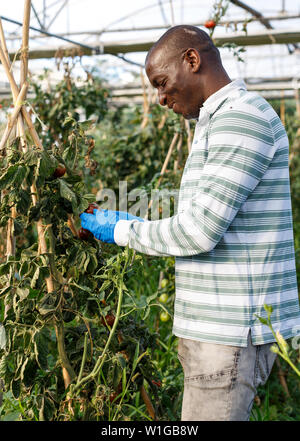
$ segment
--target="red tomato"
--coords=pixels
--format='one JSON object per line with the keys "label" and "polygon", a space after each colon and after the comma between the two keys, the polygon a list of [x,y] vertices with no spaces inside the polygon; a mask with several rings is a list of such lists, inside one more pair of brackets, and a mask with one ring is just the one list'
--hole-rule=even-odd
{"label": "red tomato", "polygon": [[90,203],[88,208],[85,211],[86,213],[93,214],[93,210],[95,209],[99,209],[99,206],[95,203]]}
{"label": "red tomato", "polygon": [[110,313],[105,316],[105,321],[103,317],[101,317],[101,323],[105,326],[106,326],[106,322],[108,326],[112,327],[114,323],[115,319],[115,316],[114,315]]}
{"label": "red tomato", "polygon": [[80,228],[78,232],[78,235],[81,240],[88,240],[88,238],[93,234],[90,231],[83,228]]}
{"label": "red tomato", "polygon": [[57,178],[62,177],[66,172],[66,167],[65,167],[61,165],[59,165],[54,172],[53,176]]}
{"label": "red tomato", "polygon": [[206,28],[211,29],[215,27],[216,26],[216,22],[213,20],[207,20],[204,25]]}

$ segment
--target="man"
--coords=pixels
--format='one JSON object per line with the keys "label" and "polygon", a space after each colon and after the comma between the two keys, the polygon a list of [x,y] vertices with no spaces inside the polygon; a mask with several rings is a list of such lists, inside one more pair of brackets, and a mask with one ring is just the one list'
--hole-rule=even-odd
{"label": "man", "polygon": [[264,304],[273,305],[273,328],[288,339],[300,324],[293,237],[288,162],[289,149],[287,136],[278,116],[269,104],[257,94],[248,92],[242,80],[231,81],[222,65],[219,52],[206,33],[194,26],[175,26],[167,31],[151,49],[146,58],[146,71],[151,83],[157,89],[160,104],[189,119],[197,119],[192,149],[186,163],[180,187],[178,213],[172,217],[156,221],[144,221],[127,213],[95,210],[93,214],[81,214],[82,226],[88,229],[100,240],[116,243],[150,255],[176,256],[176,293],[173,332],[179,338],[178,353],[185,375],[182,411],[182,420],[248,420],[257,386],[266,382],[275,359],[270,347],[275,340],[269,328],[261,323],[256,316],[265,316]]}

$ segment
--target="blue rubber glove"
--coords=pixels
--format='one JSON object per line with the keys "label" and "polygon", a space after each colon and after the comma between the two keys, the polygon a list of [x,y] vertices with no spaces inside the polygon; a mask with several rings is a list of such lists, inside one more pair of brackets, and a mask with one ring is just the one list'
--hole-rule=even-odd
{"label": "blue rubber glove", "polygon": [[85,229],[89,230],[96,238],[103,242],[110,243],[115,243],[114,238],[114,231],[116,224],[119,220],[138,220],[143,222],[144,221],[141,217],[134,216],[126,212],[119,211],[115,211],[104,209],[102,210],[94,209],[93,214],[85,213],[80,214],[81,226]]}

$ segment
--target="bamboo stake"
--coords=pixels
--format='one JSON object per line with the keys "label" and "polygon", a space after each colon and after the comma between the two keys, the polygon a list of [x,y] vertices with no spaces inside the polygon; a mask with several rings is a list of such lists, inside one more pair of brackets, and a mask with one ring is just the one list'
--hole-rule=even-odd
{"label": "bamboo stake", "polygon": [[[0,19],[0,44],[3,50],[8,65],[11,70],[11,64],[7,47],[2,24],[1,17]],[[21,138],[21,140],[22,148],[26,147],[24,146],[25,140],[21,137],[21,133],[25,133],[25,129],[21,126],[24,126],[23,120],[21,114],[19,114],[18,117],[18,134]],[[23,85],[21,81],[21,86]]]}
{"label": "bamboo stake", "polygon": [[4,32],[1,19],[0,17],[0,39],[1,45],[5,54],[6,59],[9,65],[10,65],[10,60],[8,51],[4,34]]}
{"label": "bamboo stake", "polygon": [[[6,74],[10,83],[11,88],[13,96],[14,102],[16,101],[19,93],[19,89],[17,85],[13,75],[10,69],[10,65],[9,65],[2,47],[2,45],[0,45],[0,59]],[[29,129],[31,135],[36,146],[37,145],[41,150],[43,147],[36,131],[33,124],[30,116],[25,107],[23,105],[21,110],[24,118]]]}
{"label": "bamboo stake", "polygon": [[12,207],[11,212],[11,216],[13,217],[8,220],[7,229],[6,249],[6,254],[7,258],[15,255],[15,238],[13,234],[13,219],[17,218],[16,217],[16,212],[15,207]]}
{"label": "bamboo stake", "polygon": [[161,182],[162,178],[165,173],[170,159],[177,141],[179,136],[179,134],[177,131],[174,135],[171,143],[166,157],[162,168],[161,171],[159,180],[157,181],[156,188],[158,188]]}
{"label": "bamboo stake", "polygon": [[285,103],[283,95],[284,95],[284,91],[281,91],[280,108],[280,118],[283,125],[285,126]]}
{"label": "bamboo stake", "polygon": [[143,91],[143,105],[144,113],[143,120],[141,124],[141,129],[145,128],[148,122],[148,117],[149,105],[146,92],[146,88],[145,81],[142,68],[141,69],[141,74],[140,72],[142,85]]}
{"label": "bamboo stake", "polygon": [[295,87],[295,92],[296,108],[296,112],[298,117],[300,118],[300,104],[299,91],[298,86],[296,89]]}
{"label": "bamboo stake", "polygon": [[[155,186],[155,190],[156,189],[158,188],[165,173],[170,159],[175,146],[178,138],[179,134],[177,131],[174,135],[171,143],[166,157],[162,168],[160,174],[160,176]],[[153,199],[151,199],[148,206],[148,211],[149,211],[153,203]]]}
{"label": "bamboo stake", "polygon": [[[22,40],[21,61],[20,82],[20,87],[22,87],[26,80],[28,75],[28,60],[29,38],[29,34],[30,16],[31,8],[30,1],[25,0],[24,11],[23,25]],[[21,144],[23,148],[26,143],[24,123],[23,121],[22,114],[18,119],[18,134],[21,139]]]}
{"label": "bamboo stake", "polygon": [[181,133],[179,139],[179,140],[177,144],[177,158],[174,162],[174,172],[177,172],[179,164],[180,164],[182,155],[182,144],[183,138]]}
{"label": "bamboo stake", "polygon": [[290,398],[290,395],[286,380],[285,375],[282,369],[280,361],[277,357],[276,360],[276,364],[278,368],[278,374],[279,380],[282,386],[284,391],[288,398]]}
{"label": "bamboo stake", "polygon": [[140,390],[141,396],[146,406],[148,412],[150,416],[154,421],[155,419],[155,410],[147,393],[144,386],[142,385],[140,388]]}
{"label": "bamboo stake", "polygon": [[68,219],[67,223],[71,231],[75,237],[78,237],[78,233],[75,227],[72,216],[71,214],[68,214]]}
{"label": "bamboo stake", "polygon": [[158,126],[158,129],[161,130],[164,126],[167,119],[167,114],[168,116],[167,111],[162,117]]}
{"label": "bamboo stake", "polygon": [[185,120],[185,125],[188,137],[187,140],[188,150],[189,154],[191,150],[191,135],[190,124],[188,120]]}
{"label": "bamboo stake", "polygon": [[24,11],[23,25],[22,40],[21,63],[20,81],[21,87],[26,80],[28,75],[28,60],[29,38],[29,30],[30,20],[31,4],[31,0],[25,0]]}
{"label": "bamboo stake", "polygon": [[16,102],[14,110],[10,118],[9,119],[5,130],[0,143],[0,151],[4,148],[10,135],[13,128],[18,117],[26,95],[28,88],[28,84],[24,83],[18,96]]}

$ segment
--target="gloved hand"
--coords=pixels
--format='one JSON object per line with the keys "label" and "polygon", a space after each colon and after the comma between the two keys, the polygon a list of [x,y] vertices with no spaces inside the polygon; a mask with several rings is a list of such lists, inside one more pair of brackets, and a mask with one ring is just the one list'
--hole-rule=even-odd
{"label": "gloved hand", "polygon": [[116,224],[120,220],[137,220],[142,222],[144,221],[141,217],[134,216],[126,212],[119,211],[115,211],[104,209],[102,210],[94,209],[93,214],[85,213],[80,214],[81,226],[85,229],[89,230],[95,237],[103,242],[110,243],[115,243],[114,236],[114,232]]}

